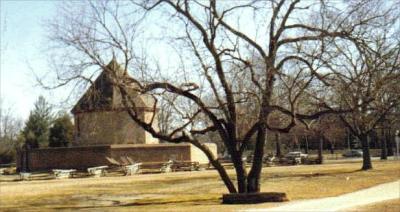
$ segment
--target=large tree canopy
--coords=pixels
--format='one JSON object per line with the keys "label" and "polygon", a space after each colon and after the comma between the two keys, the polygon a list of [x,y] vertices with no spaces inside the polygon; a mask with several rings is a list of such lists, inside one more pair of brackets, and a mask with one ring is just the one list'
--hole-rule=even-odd
{"label": "large tree canopy", "polygon": [[[349,106],[334,104],[325,98],[331,89],[335,73],[330,60],[332,45],[340,43],[356,46],[368,39],[367,30],[392,24],[393,14],[396,14],[394,2],[362,1],[358,2],[316,1],[284,0],[218,1],[161,0],[157,1],[139,0],[135,1],[97,1],[74,4],[62,3],[56,21],[49,23],[52,53],[54,63],[53,74],[58,78],[55,87],[71,84],[79,87],[84,82],[91,82],[98,70],[105,69],[113,76],[113,83],[118,87],[129,116],[138,124],[155,137],[173,143],[190,142],[202,150],[219,173],[230,193],[258,192],[260,188],[259,182],[267,130],[286,133],[300,122],[304,124],[325,114],[339,114],[351,111],[364,102]],[[134,82],[139,93],[152,95],[155,100],[154,108],[162,106],[166,109],[163,117],[170,122],[160,131],[151,123],[143,121],[128,91]],[[236,174],[236,185],[209,149],[199,141],[197,137],[209,133],[217,133],[232,158]],[[107,64],[112,56],[116,57],[126,73],[131,72],[133,79],[118,75],[107,69]],[[251,167],[247,170],[242,160],[242,155],[251,139],[255,140],[254,156]],[[270,119],[272,114],[278,114],[281,118],[279,122]]]}

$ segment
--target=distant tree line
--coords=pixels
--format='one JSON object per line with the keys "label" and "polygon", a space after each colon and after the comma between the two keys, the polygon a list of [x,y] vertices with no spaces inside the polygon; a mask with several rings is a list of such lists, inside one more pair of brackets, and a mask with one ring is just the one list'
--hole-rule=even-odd
{"label": "distant tree line", "polygon": [[59,112],[58,114],[54,115],[53,109],[43,96],[40,96],[34,105],[34,107],[25,123],[11,114],[11,110],[6,110],[2,108],[0,136],[0,164],[14,162],[17,150],[25,150],[34,149],[42,147],[67,147],[73,138],[73,124],[70,115],[65,112]]}

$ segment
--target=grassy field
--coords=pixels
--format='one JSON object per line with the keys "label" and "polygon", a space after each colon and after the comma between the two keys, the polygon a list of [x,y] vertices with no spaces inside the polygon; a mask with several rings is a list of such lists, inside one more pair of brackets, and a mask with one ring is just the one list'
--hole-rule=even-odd
{"label": "grassy field", "polygon": [[361,212],[365,211],[382,212],[399,212],[400,210],[400,196],[398,199],[386,201],[374,204],[367,205],[360,207],[355,208],[348,211],[357,211]]}
{"label": "grassy field", "polygon": [[[0,210],[46,210],[63,209],[72,210],[77,209],[111,211],[211,211],[230,211],[249,208],[264,208],[276,206],[280,203],[268,203],[253,205],[221,205],[221,194],[227,192],[215,171],[202,171],[200,172],[182,172],[163,174],[141,175],[126,177],[119,176],[98,178],[84,178],[57,180],[41,180],[10,182],[10,178],[0,177]],[[307,166],[267,167],[263,169],[262,180],[262,191],[286,192],[291,200],[307,199],[334,196],[369,187],[375,185],[400,179],[400,163],[393,161],[380,162],[376,160],[373,171],[360,171],[361,162]],[[228,172],[233,175],[233,169]]]}

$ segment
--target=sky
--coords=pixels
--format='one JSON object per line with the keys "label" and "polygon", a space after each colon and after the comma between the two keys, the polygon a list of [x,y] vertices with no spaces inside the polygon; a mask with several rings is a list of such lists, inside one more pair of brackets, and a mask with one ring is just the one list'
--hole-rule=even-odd
{"label": "sky", "polygon": [[[51,91],[42,89],[36,80],[35,75],[42,76],[50,71],[49,68],[46,47],[50,46],[46,42],[46,34],[45,21],[50,21],[57,16],[56,11],[58,4],[63,2],[60,0],[49,0],[45,1],[33,0],[28,1],[20,0],[0,0],[0,44],[1,49],[0,56],[0,91],[1,107],[6,109],[11,107],[13,114],[24,120],[28,118],[30,110],[34,107],[34,103],[41,94],[46,98],[46,100],[53,104],[55,109],[60,110],[70,110],[74,101],[70,99],[69,104],[61,103],[67,98],[70,93],[66,88]],[[163,67],[173,66],[176,62],[176,54],[166,47],[155,41],[157,39],[145,43],[147,49]],[[254,36],[258,36],[256,31],[251,24],[246,24],[250,21],[251,14],[241,14],[240,17],[241,28],[247,32],[255,32]],[[153,33],[165,36],[169,31],[173,34],[174,29],[167,23],[169,19],[165,19],[163,23],[162,33],[151,29],[146,24],[146,29],[148,36]],[[262,36],[257,38],[263,40]]]}
{"label": "sky", "polygon": [[35,73],[39,74],[47,69],[47,60],[43,51],[45,50],[46,34],[44,26],[43,28],[44,21],[53,18],[58,1],[27,1],[5,0],[0,0],[0,36],[1,42],[0,63],[0,88],[2,108],[11,108],[14,115],[22,119],[26,119],[35,102],[39,95],[43,95],[51,103],[57,103],[55,96],[60,97],[61,94],[43,90],[35,80]]}
{"label": "sky", "polygon": [[[0,58],[0,96],[2,108],[6,109],[11,108],[14,115],[24,120],[28,118],[30,111],[34,108],[34,103],[40,95],[43,95],[47,101],[54,105],[55,109],[68,111],[72,108],[74,100],[69,100],[68,104],[60,103],[67,98],[70,93],[68,89],[50,90],[45,90],[38,85],[35,75],[42,76],[49,71],[48,61],[46,49],[49,45],[46,42],[46,34],[45,21],[51,20],[57,17],[56,14],[57,5],[63,1],[57,0],[38,1],[34,0],[27,1],[22,0],[0,0],[1,17],[0,24],[1,49]],[[159,43],[154,42],[145,44],[147,49],[165,66],[172,66],[176,63],[168,61],[176,61],[167,48]],[[157,32],[147,28],[146,31],[150,31],[150,35]],[[161,30],[173,31],[169,25],[168,27]]]}
{"label": "sky", "polygon": [[[0,91],[1,107],[5,110],[10,109],[14,117],[24,120],[28,118],[30,111],[34,108],[34,104],[40,95],[44,96],[49,103],[52,104],[55,111],[60,110],[70,111],[74,103],[80,96],[72,96],[76,99],[68,99],[67,104],[65,101],[69,96],[71,91],[66,88],[54,90],[46,90],[39,86],[35,76],[42,76],[51,71],[49,68],[48,58],[45,57],[50,53],[45,49],[50,45],[46,43],[48,33],[45,26],[46,21],[52,21],[52,19],[57,18],[57,6],[63,1],[59,0],[47,0],[43,1],[35,0],[0,0],[0,42],[1,46],[0,59]],[[166,49],[160,50],[159,44],[155,51],[159,54]],[[157,59],[161,60],[161,56],[157,56]],[[163,54],[168,56],[168,53]]]}

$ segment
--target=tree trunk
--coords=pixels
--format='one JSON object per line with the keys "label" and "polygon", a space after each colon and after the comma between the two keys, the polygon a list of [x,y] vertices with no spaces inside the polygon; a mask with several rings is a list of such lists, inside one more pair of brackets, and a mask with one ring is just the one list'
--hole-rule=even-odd
{"label": "tree trunk", "polygon": [[260,123],[257,130],[256,141],[255,148],[253,156],[253,161],[248,177],[247,192],[251,193],[260,192],[260,177],[262,169],[262,165],[264,153],[264,146],[266,142],[267,134],[267,121],[269,113],[271,112],[269,107],[273,90],[273,86],[275,79],[274,77],[275,73],[273,62],[276,59],[273,57],[268,58],[267,67],[266,71],[267,73],[267,81],[265,87],[265,91],[262,95],[261,107],[260,110],[259,119]]}
{"label": "tree trunk", "polygon": [[318,156],[318,164],[322,164],[323,160],[322,152],[323,150],[323,138],[321,135],[319,141]]}
{"label": "tree trunk", "polygon": [[388,156],[392,156],[394,155],[393,148],[392,136],[391,129],[388,129],[387,133],[386,134],[386,140],[387,150],[387,154]]}
{"label": "tree trunk", "polygon": [[280,158],[281,156],[280,140],[280,133],[276,132],[275,135],[276,149],[276,153],[275,157],[276,157]]}
{"label": "tree trunk", "polygon": [[298,138],[296,134],[293,135],[293,140],[294,146],[293,150],[296,151],[295,148],[297,148],[297,151],[301,151],[300,144],[298,140]]}
{"label": "tree trunk", "polygon": [[308,135],[306,135],[305,138],[305,146],[306,144],[305,149],[305,153],[308,154]]}
{"label": "tree trunk", "polygon": [[[238,151],[231,147],[233,146],[228,146],[228,149],[230,154],[232,158],[232,162],[234,166],[236,172],[237,182],[237,187],[238,193],[246,193],[247,191],[247,176],[245,164],[243,162],[242,157],[242,153]],[[236,143],[232,141],[228,143]]]}
{"label": "tree trunk", "polygon": [[381,160],[387,160],[387,149],[386,138],[384,129],[382,129],[381,132]]}
{"label": "tree trunk", "polygon": [[262,161],[264,153],[264,146],[267,135],[266,130],[266,126],[260,126],[260,128],[257,133],[256,147],[255,148],[253,160],[252,167],[248,176],[248,179],[247,192],[251,193],[260,192],[260,178],[262,167]]}
{"label": "tree trunk", "polygon": [[351,142],[350,139],[351,141],[350,134],[349,130],[348,129],[347,132],[347,141],[349,151],[351,148]]}
{"label": "tree trunk", "polygon": [[330,153],[333,154],[334,154],[334,142],[332,141],[330,141]]}
{"label": "tree trunk", "polygon": [[367,134],[364,134],[360,135],[360,137],[362,146],[363,156],[363,161],[362,170],[367,170],[372,169],[372,165],[370,156],[369,147],[368,136]]}
{"label": "tree trunk", "polygon": [[23,170],[25,172],[30,172],[29,161],[29,152],[27,148],[24,152],[25,157],[24,164],[25,164]]}
{"label": "tree trunk", "polygon": [[395,156],[395,160],[399,160],[400,152],[399,153],[400,143],[400,133],[398,130],[395,135],[395,149],[396,147]]}
{"label": "tree trunk", "polygon": [[233,162],[237,177],[237,184],[238,192],[241,193],[246,193],[247,191],[247,175],[245,165],[243,162],[242,158],[242,154],[239,152],[232,152],[231,154],[232,158],[232,162]]}

